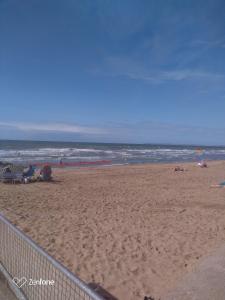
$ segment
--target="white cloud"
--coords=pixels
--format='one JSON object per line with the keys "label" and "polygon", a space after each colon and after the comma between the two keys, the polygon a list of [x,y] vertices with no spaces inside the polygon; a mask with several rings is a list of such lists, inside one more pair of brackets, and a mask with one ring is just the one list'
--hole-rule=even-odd
{"label": "white cloud", "polygon": [[203,71],[193,70],[175,70],[171,71],[166,71],[152,72],[151,74],[147,75],[143,75],[136,73],[128,72],[130,73],[119,74],[122,75],[127,76],[132,79],[143,80],[148,81],[152,83],[162,83],[166,81],[171,81],[192,80],[203,79],[214,80],[225,79],[225,77],[223,74],[213,73]]}
{"label": "white cloud", "polygon": [[139,61],[124,57],[108,57],[104,62],[104,63],[101,67],[90,70],[91,73],[98,76],[98,74],[107,76],[116,77],[121,77],[121,76],[129,78],[133,80],[139,80],[154,84],[161,84],[165,82],[172,81],[182,81],[186,80],[203,81],[223,82],[225,79],[225,74],[214,72],[207,71],[200,68],[199,69],[187,68],[181,67],[168,70],[161,68],[148,67]]}
{"label": "white cloud", "polygon": [[215,47],[223,47],[224,43],[224,38],[216,40],[194,40],[191,44],[194,46],[204,46],[208,48]]}
{"label": "white cloud", "polygon": [[70,124],[62,123],[35,123],[15,122],[0,122],[0,126],[10,127],[21,131],[31,131],[52,132],[52,131],[57,132],[78,133],[87,134],[102,134],[106,133],[106,130],[101,128],[83,126]]}
{"label": "white cloud", "polygon": [[126,123],[109,123],[100,125],[97,127],[91,127],[55,122],[57,123],[39,123],[17,122],[0,122],[0,139],[7,139],[48,140],[76,141],[97,142],[119,142],[123,143],[127,142],[136,143],[164,143],[187,144],[215,144],[225,145],[225,128],[209,128],[177,124],[173,124],[158,122],[148,122]]}

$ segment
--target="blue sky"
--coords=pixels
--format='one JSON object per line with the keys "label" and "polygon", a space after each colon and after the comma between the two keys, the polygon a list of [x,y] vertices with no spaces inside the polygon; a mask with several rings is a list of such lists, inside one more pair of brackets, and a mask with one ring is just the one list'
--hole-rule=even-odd
{"label": "blue sky", "polygon": [[198,1],[146,0],[81,0],[50,1],[30,0],[0,0],[0,139],[32,139],[110,142],[214,144],[225,145],[225,0]]}

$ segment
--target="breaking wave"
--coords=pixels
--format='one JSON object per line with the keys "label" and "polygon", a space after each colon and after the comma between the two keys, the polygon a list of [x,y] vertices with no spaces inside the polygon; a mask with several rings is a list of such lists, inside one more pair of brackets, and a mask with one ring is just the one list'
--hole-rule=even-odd
{"label": "breaking wave", "polygon": [[0,141],[0,161],[18,162],[22,162],[26,163],[31,162],[41,162],[45,161],[58,162],[61,160],[69,162],[87,161],[88,162],[102,160],[106,160],[110,161],[114,164],[142,163],[155,162],[195,161],[202,159],[214,159],[221,160],[225,159],[225,147],[205,147],[200,151],[196,151],[197,147],[190,146],[148,145],[135,145],[113,144],[62,143],[52,142],[32,142],[10,141]]}

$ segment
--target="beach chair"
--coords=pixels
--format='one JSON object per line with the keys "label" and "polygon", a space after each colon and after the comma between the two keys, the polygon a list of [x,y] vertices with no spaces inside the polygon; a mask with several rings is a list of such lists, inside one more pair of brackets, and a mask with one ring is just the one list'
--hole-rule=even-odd
{"label": "beach chair", "polygon": [[24,167],[20,166],[9,165],[5,167],[1,170],[1,181],[5,183],[9,182],[10,183],[23,182],[23,171]]}

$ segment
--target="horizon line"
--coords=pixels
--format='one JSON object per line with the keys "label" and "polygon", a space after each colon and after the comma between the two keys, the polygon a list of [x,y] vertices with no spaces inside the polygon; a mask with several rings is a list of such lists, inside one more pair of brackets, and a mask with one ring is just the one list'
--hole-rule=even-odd
{"label": "horizon line", "polygon": [[197,144],[191,144],[163,143],[155,143],[147,142],[143,143],[125,142],[99,142],[81,141],[77,141],[49,140],[41,140],[35,139],[37,140],[27,139],[29,140],[23,139],[1,139],[0,137],[0,143],[1,141],[18,142],[41,142],[60,143],[71,143],[90,144],[106,144],[127,145],[143,145],[162,146],[178,146],[205,147],[219,147],[223,148],[225,147],[225,143],[224,145],[215,145]]}

